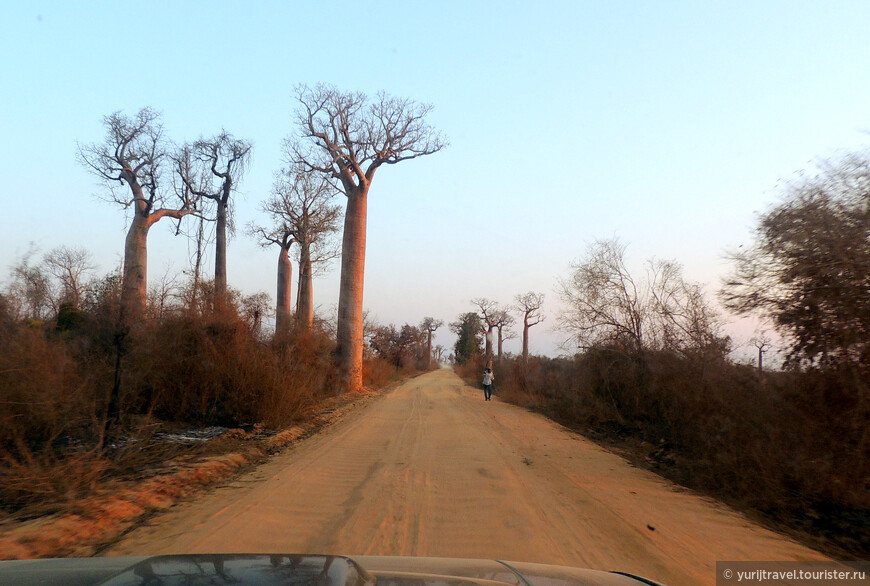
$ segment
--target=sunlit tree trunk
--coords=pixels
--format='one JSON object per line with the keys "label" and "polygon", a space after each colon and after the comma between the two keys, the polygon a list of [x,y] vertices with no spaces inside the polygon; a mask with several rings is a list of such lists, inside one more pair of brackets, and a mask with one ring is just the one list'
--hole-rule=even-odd
{"label": "sunlit tree trunk", "polygon": [[485,354],[490,365],[492,360],[493,354],[493,332],[495,329],[495,325],[489,325],[486,330],[485,337]]}
{"label": "sunlit tree trunk", "polygon": [[526,363],[528,362],[529,348],[529,326],[528,319],[527,316],[524,320],[523,334],[522,345],[522,352],[523,362]]}
{"label": "sunlit tree trunk", "polygon": [[216,228],[215,269],[214,277],[215,299],[216,308],[223,309],[227,291],[227,263],[226,259],[227,241],[227,217],[228,201],[221,199],[217,201]]}
{"label": "sunlit tree trunk", "polygon": [[337,331],[337,352],[342,380],[347,391],[357,392],[362,390],[363,326],[363,301],[367,208],[367,188],[358,188],[349,192],[345,216],[342,249],[342,256]]}
{"label": "sunlit tree trunk", "polygon": [[291,142],[290,147],[294,160],[307,172],[318,172],[334,181],[347,198],[342,254],[342,267],[337,329],[337,355],[342,390],[352,392],[362,391],[363,323],[363,300],[367,194],[377,168],[437,152],[445,146],[444,142],[424,120],[431,107],[408,100],[394,98],[382,92],[371,102],[361,93],[343,93],[321,84],[312,89],[305,86],[297,86],[297,97],[300,103],[297,113],[302,140]]}
{"label": "sunlit tree trunk", "polygon": [[147,293],[147,236],[151,223],[146,211],[141,189],[138,185],[132,184],[131,188],[137,201],[134,205],[134,214],[125,241],[125,250],[121,297],[120,318],[122,326],[129,326],[139,321],[145,312]]}
{"label": "sunlit tree trunk", "polygon": [[302,333],[310,333],[313,328],[313,286],[312,267],[310,247],[308,241],[300,241],[300,256],[299,279],[297,302],[297,326]]}
{"label": "sunlit tree trunk", "polygon": [[289,330],[291,319],[291,302],[292,264],[289,257],[289,247],[281,247],[279,255],[277,274],[277,287],[276,296],[277,300],[276,313],[276,335],[279,339],[284,338]]}

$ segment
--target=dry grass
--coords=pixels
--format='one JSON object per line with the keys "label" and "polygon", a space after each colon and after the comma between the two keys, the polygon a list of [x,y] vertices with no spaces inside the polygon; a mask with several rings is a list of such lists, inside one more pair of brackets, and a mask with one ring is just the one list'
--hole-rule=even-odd
{"label": "dry grass", "polygon": [[[137,472],[130,468],[123,476],[115,474],[85,496],[59,509],[55,514],[36,516],[28,520],[8,519],[0,527],[0,549],[5,559],[93,555],[120,537],[126,530],[207,486],[227,479],[262,460],[268,455],[337,421],[366,402],[366,397],[344,395],[323,400],[313,409],[311,419],[270,436],[255,428],[251,433],[240,430],[194,448],[180,449],[165,444],[152,446],[147,450],[153,458],[162,455],[165,459],[157,466],[147,466]],[[136,461],[131,449],[129,463]]]}

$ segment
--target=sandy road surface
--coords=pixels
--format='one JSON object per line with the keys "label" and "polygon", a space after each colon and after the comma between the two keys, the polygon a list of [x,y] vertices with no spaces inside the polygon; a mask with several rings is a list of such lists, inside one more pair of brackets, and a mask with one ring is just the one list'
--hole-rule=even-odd
{"label": "sandy road surface", "polygon": [[710,500],[687,493],[537,415],[499,401],[483,402],[482,392],[466,386],[452,371],[440,370],[412,380],[320,434],[309,439],[234,482],[156,518],[107,551],[107,555],[178,553],[284,552],[493,558],[629,571],[671,584],[714,584],[715,560],[809,560],[826,558],[762,528]]}

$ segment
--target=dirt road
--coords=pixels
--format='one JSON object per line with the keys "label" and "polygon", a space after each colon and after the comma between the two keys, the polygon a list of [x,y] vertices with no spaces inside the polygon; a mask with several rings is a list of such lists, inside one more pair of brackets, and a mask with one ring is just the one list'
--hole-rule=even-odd
{"label": "dirt road", "polygon": [[493,558],[629,571],[670,584],[714,584],[715,560],[815,560],[824,556],[757,526],[717,503],[686,492],[648,472],[633,468],[619,457],[537,415],[498,401],[484,402],[482,392],[466,386],[451,370],[440,370],[414,379],[344,420],[230,484],[156,518],[107,551],[105,555],[221,552],[319,553]]}

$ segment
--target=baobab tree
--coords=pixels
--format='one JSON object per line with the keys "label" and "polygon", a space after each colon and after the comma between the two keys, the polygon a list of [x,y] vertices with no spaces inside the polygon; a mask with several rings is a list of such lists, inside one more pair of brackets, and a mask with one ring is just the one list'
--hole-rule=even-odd
{"label": "baobab tree", "polygon": [[133,118],[116,111],[102,120],[108,132],[103,142],[79,146],[79,159],[91,172],[104,181],[108,189],[106,199],[132,211],[132,218],[125,242],[121,297],[120,320],[124,327],[137,322],[145,313],[147,289],[147,235],[152,225],[166,217],[179,219],[197,210],[197,196],[187,189],[176,190],[177,199],[168,207],[163,207],[168,203],[161,188],[161,163],[167,155],[160,115],[149,108],[143,108]]}
{"label": "baobab tree", "polygon": [[250,162],[252,146],[250,142],[235,138],[224,130],[212,138],[201,138],[191,144],[184,144],[175,157],[175,170],[187,189],[198,198],[213,201],[215,205],[215,269],[214,280],[215,300],[220,306],[224,302],[227,291],[227,268],[226,255],[228,230],[232,233],[232,217],[230,211],[231,198]]}
{"label": "baobab tree", "polygon": [[279,254],[277,268],[276,308],[276,318],[275,335],[277,339],[285,339],[290,330],[292,322],[292,302],[291,298],[292,274],[292,263],[289,256],[289,250],[296,241],[294,233],[286,224],[280,222],[269,231],[261,227],[251,226],[249,231],[258,237],[260,245],[264,247],[275,245],[279,246]]}
{"label": "baobab tree", "polygon": [[493,339],[501,309],[496,302],[485,298],[475,298],[470,302],[477,306],[480,319],[481,333],[483,333],[485,338],[485,358],[487,367],[492,367],[493,355]]}
{"label": "baobab tree", "polygon": [[430,317],[426,317],[422,322],[420,328],[423,331],[427,332],[427,368],[431,368],[432,354],[432,335],[437,329],[443,325],[443,321]]}
{"label": "baobab tree", "polygon": [[301,134],[298,140],[287,142],[295,160],[307,172],[318,173],[330,180],[347,198],[342,246],[342,257],[337,329],[337,353],[343,388],[347,391],[362,390],[363,326],[363,293],[366,238],[367,198],[375,173],[383,165],[394,164],[440,151],[447,143],[425,122],[431,106],[393,97],[381,92],[371,102],[363,93],[343,93],[331,86],[319,84],[313,88],[298,86],[296,95],[299,105],[296,119]]}
{"label": "baobab tree", "polygon": [[[339,254],[331,236],[338,231],[341,217],[341,207],[330,202],[336,193],[332,183],[322,177],[303,172],[297,168],[289,167],[280,171],[276,177],[271,198],[262,207],[272,218],[275,227],[270,238],[266,238],[266,232],[262,231],[261,236],[270,242],[285,241],[299,244],[299,270],[296,320],[299,331],[306,333],[312,331],[314,318],[313,291],[314,267],[334,258]],[[286,293],[289,302],[289,288]]]}
{"label": "baobab tree", "polygon": [[494,324],[497,331],[497,360],[498,364],[502,364],[503,354],[503,341],[517,336],[510,328],[515,324],[515,318],[505,309],[499,309],[494,316]]}
{"label": "baobab tree", "polygon": [[522,354],[524,363],[528,363],[529,347],[529,328],[534,326],[542,322],[544,318],[540,311],[543,304],[544,295],[530,291],[524,294],[515,296],[516,307],[523,316]]}
{"label": "baobab tree", "polygon": [[757,368],[759,373],[763,372],[763,355],[769,351],[772,346],[772,340],[763,332],[758,336],[753,337],[750,341],[757,350],[758,354]]}

